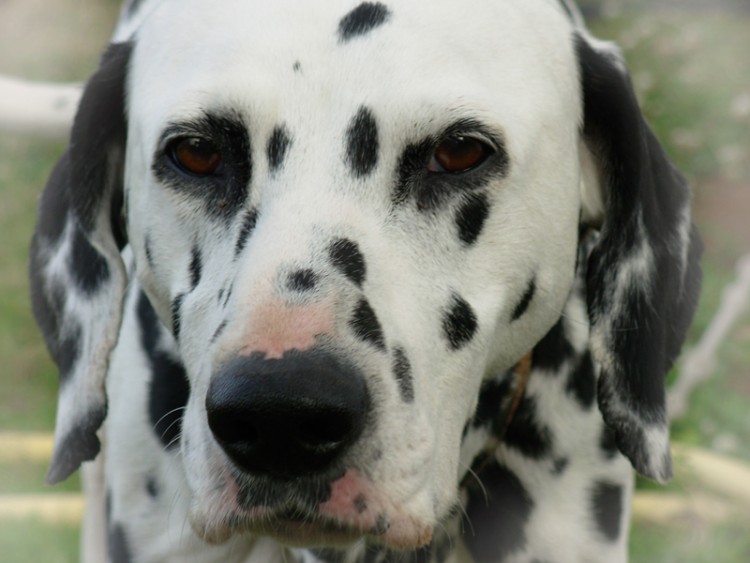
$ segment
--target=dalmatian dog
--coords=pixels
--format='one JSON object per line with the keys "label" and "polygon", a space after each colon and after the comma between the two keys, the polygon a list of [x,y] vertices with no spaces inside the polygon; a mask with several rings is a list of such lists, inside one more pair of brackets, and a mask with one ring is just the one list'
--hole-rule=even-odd
{"label": "dalmatian dog", "polygon": [[68,149],[53,171],[40,203],[30,266],[34,312],[61,376],[50,483],[63,481],[83,464],[89,503],[83,533],[84,555],[89,561],[305,563],[450,562],[576,563],[625,561],[634,471],[661,483],[672,475],[664,382],[684,339],[700,290],[700,242],[691,222],[689,190],[643,119],[619,51],[589,35],[574,7],[557,0],[482,0],[458,10],[453,1],[142,0],[126,5],[113,40],[84,90]]}

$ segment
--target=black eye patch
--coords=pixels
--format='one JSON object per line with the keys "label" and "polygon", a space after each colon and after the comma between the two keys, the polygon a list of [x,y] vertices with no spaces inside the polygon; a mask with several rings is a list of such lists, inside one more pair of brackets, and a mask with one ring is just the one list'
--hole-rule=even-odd
{"label": "black eye patch", "polygon": [[485,187],[493,178],[506,176],[509,166],[509,157],[501,134],[475,120],[461,120],[444,129],[442,133],[410,143],[402,151],[397,170],[397,183],[392,198],[393,203],[397,205],[412,199],[416,201],[418,209],[424,211],[435,209],[456,195],[470,191],[478,191]]}
{"label": "black eye patch", "polygon": [[247,196],[252,173],[251,146],[248,130],[240,117],[234,114],[221,114],[207,113],[200,118],[172,124],[164,131],[153,159],[152,169],[157,179],[168,188],[201,202],[208,214],[216,218],[231,217],[241,207]]}

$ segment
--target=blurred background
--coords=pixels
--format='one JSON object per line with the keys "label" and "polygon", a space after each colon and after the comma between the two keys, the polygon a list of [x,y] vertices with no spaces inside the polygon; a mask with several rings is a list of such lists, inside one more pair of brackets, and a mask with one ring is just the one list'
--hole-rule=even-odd
{"label": "blurred background", "polygon": [[[596,35],[617,41],[623,48],[645,111],[671,156],[694,186],[695,217],[706,243],[703,295],[687,348],[704,352],[686,356],[669,378],[673,385],[689,370],[684,359],[711,376],[690,392],[687,412],[673,422],[676,479],[665,488],[638,481],[630,553],[633,562],[750,562],[750,312],[737,301],[727,308],[736,317],[712,349],[704,335],[715,322],[726,286],[736,283],[738,259],[750,251],[750,0],[593,0],[580,2]],[[78,560],[78,521],[82,504],[77,476],[52,489],[43,485],[54,419],[57,377],[31,316],[26,277],[28,245],[31,236],[36,202],[52,165],[64,150],[65,142],[0,131],[0,560],[7,563],[73,562]],[[112,0],[0,0],[0,74],[50,81],[83,81],[93,70],[117,17],[118,3]]]}

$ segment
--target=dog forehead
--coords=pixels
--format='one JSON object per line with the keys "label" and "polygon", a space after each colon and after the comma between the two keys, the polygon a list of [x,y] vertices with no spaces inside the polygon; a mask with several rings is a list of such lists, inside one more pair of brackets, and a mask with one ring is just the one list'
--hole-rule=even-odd
{"label": "dog forehead", "polygon": [[254,104],[249,113],[272,113],[287,102],[314,111],[317,102],[339,109],[341,100],[350,100],[353,107],[370,102],[405,108],[436,103],[458,106],[485,99],[488,112],[502,107],[508,118],[540,119],[547,108],[570,115],[578,103],[578,84],[570,23],[555,0],[485,0],[473,3],[470,10],[458,10],[453,2],[434,0],[428,4],[411,0],[389,0],[385,2],[280,0],[271,1],[225,0],[209,3],[199,0],[165,0],[147,18],[138,33],[130,84],[130,109],[145,112],[152,123],[210,106],[222,107],[239,100]]}

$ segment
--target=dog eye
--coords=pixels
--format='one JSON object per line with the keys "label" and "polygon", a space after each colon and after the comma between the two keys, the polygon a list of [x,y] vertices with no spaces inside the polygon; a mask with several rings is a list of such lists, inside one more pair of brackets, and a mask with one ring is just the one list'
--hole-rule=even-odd
{"label": "dog eye", "polygon": [[215,144],[209,140],[198,137],[187,137],[176,140],[171,146],[170,156],[174,162],[179,168],[188,173],[197,176],[208,176],[214,174],[219,168],[222,162],[222,156]]}
{"label": "dog eye", "polygon": [[447,173],[461,173],[470,171],[481,165],[495,151],[488,143],[473,137],[458,135],[443,140],[435,149],[428,167],[428,172]]}

